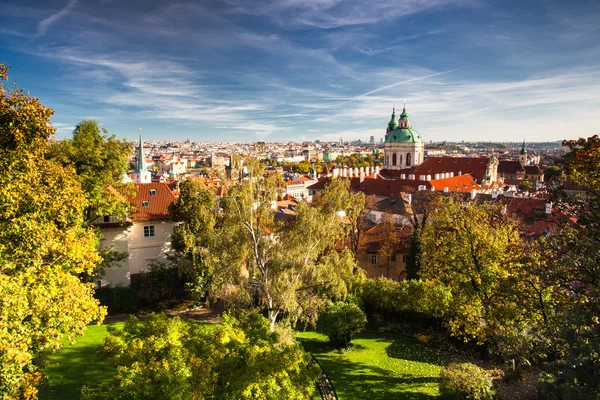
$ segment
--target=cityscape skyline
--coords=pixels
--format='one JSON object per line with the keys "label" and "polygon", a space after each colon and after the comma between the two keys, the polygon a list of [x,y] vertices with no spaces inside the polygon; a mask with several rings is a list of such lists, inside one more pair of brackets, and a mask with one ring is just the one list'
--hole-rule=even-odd
{"label": "cityscape skyline", "polygon": [[600,27],[600,6],[594,1],[563,2],[551,1],[534,4],[472,0],[413,0],[400,3],[323,0],[317,2],[281,0],[267,6],[259,1],[209,1],[198,4],[184,1],[168,4],[157,2],[130,2],[123,4],[108,0],[89,3],[75,0],[11,1],[0,3],[0,60],[12,66],[10,77],[56,112],[53,121],[60,138],[66,137],[82,118],[95,119],[117,137],[135,140],[142,126],[145,140],[178,140],[240,142],[320,141],[356,140],[380,142],[394,104],[400,109],[404,100],[413,125],[426,141],[553,141],[586,137],[598,133],[600,93]]}

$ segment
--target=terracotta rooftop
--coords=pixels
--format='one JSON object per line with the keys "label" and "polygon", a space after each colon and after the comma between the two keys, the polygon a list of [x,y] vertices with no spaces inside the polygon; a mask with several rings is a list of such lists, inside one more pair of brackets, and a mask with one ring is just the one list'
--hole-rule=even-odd
{"label": "terracotta rooftop", "polygon": [[382,174],[389,177],[398,177],[402,174],[414,174],[417,178],[421,175],[431,175],[432,179],[437,174],[452,172],[457,176],[459,171],[462,174],[470,174],[477,182],[481,182],[485,175],[487,165],[489,161],[489,157],[430,157],[418,166],[399,170],[381,170]]}
{"label": "terracotta rooftop", "polygon": [[128,199],[134,208],[131,218],[135,221],[156,220],[170,219],[168,209],[169,205],[178,201],[166,183],[152,183],[135,184],[136,192],[134,196]]}

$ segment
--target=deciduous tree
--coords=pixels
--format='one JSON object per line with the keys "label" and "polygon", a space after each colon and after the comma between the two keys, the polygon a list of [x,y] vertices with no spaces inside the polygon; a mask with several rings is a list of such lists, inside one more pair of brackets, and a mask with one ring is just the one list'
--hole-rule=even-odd
{"label": "deciduous tree", "polygon": [[7,68],[0,63],[0,146],[2,153],[0,168],[3,172],[0,176],[0,395],[6,399],[23,397],[36,398],[35,386],[40,376],[35,360],[46,350],[58,348],[64,335],[70,338],[82,333],[85,326],[93,320],[101,321],[105,313],[94,298],[91,285],[81,283],[77,275],[91,273],[100,259],[95,249],[96,239],[93,231],[85,227],[84,210],[88,204],[74,170],[46,159],[48,140],[54,133],[50,120],[53,111],[16,87],[6,88]]}

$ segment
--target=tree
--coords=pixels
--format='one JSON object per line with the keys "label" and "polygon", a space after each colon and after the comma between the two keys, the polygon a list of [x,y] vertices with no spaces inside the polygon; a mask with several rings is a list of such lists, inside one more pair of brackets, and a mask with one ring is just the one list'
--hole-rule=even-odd
{"label": "tree", "polygon": [[263,166],[253,159],[247,159],[245,164],[248,168],[249,179],[230,189],[229,196],[222,199],[223,217],[222,231],[229,233],[221,236],[221,245],[225,246],[219,254],[231,253],[231,258],[243,263],[222,263],[221,271],[229,270],[238,273],[242,267],[246,267],[260,304],[266,312],[272,331],[279,316],[284,315],[293,322],[302,321],[314,324],[319,307],[331,297],[344,296],[347,290],[346,284],[351,278],[355,260],[344,253],[340,255],[332,250],[332,246],[344,236],[344,226],[340,222],[336,207],[316,207],[303,202],[299,203],[294,220],[286,223],[276,221],[273,204],[280,193],[283,183],[279,175],[263,176]]}
{"label": "tree", "polygon": [[333,303],[329,303],[319,314],[317,325],[317,330],[324,332],[328,337],[330,342],[333,346],[343,348],[349,345],[356,334],[365,328],[367,321],[365,313],[354,303],[337,302]]}
{"label": "tree", "polygon": [[507,218],[491,205],[464,204],[458,199],[451,197],[439,197],[436,201],[434,210],[430,214],[430,223],[424,227],[422,239],[423,255],[421,278],[438,282],[450,288],[453,296],[453,303],[454,314],[446,316],[447,325],[453,334],[482,343],[493,337],[494,333],[502,330],[507,318],[518,318],[517,313],[522,313],[516,307],[515,299],[507,295],[504,286],[517,279],[522,268],[520,261],[520,241],[516,221]]}
{"label": "tree", "polygon": [[216,200],[214,192],[205,186],[201,180],[189,179],[181,182],[179,187],[180,195],[177,203],[170,205],[169,210],[171,217],[178,225],[172,236],[172,246],[175,253],[172,259],[179,270],[188,282],[190,287],[197,297],[204,298],[210,291],[215,266],[217,262],[218,253],[213,252],[217,238],[216,226],[217,222],[216,207]]}
{"label": "tree", "polygon": [[114,135],[108,136],[107,129],[101,129],[96,121],[84,119],[75,128],[71,139],[53,142],[49,147],[47,157],[65,166],[72,166],[75,170],[87,200],[85,211],[86,222],[91,223],[98,217],[110,215],[125,215],[128,202],[114,190],[111,190],[110,186],[123,186],[119,184],[129,168],[128,162],[132,149],[132,143],[118,140]]}
{"label": "tree", "polygon": [[321,208],[327,213],[340,213],[346,217],[348,222],[347,226],[345,227],[349,241],[351,249],[355,256],[358,254],[362,234],[370,227],[367,219],[370,208],[375,208],[375,196],[370,196],[366,197],[362,192],[352,192],[350,188],[350,179],[332,179],[313,201],[315,207]]}
{"label": "tree", "polygon": [[544,180],[545,182],[549,182],[555,177],[560,175],[560,168],[557,166],[549,166],[545,168],[544,173]]}
{"label": "tree", "polygon": [[45,350],[58,348],[64,335],[72,340],[76,334],[81,334],[88,323],[102,320],[105,312],[94,298],[92,284],[82,284],[77,275],[91,273],[100,259],[96,251],[96,238],[94,232],[85,226],[84,211],[88,204],[74,170],[46,159],[48,140],[54,133],[50,120],[53,111],[15,86],[11,90],[3,85],[8,80],[7,67],[0,63],[0,146],[2,150],[0,184],[0,394],[5,398],[37,398],[35,386],[41,377],[37,363]]}
{"label": "tree", "polygon": [[554,346],[558,359],[545,367],[551,375],[550,384],[552,393],[567,398],[596,398],[600,393],[600,383],[597,378],[600,373],[600,317],[600,245],[600,137],[596,135],[589,138],[563,142],[571,151],[565,166],[565,171],[570,181],[586,189],[585,193],[567,193],[558,182],[551,186],[552,199],[565,217],[559,234],[549,238],[543,265],[548,272],[540,276],[547,285],[554,285],[566,292],[568,301],[559,308],[550,332],[554,341]]}
{"label": "tree", "polygon": [[304,352],[296,342],[284,339],[290,336],[290,332],[270,333],[268,321],[260,315],[251,314],[239,321],[225,314],[223,325],[211,327],[188,324],[176,318],[170,320],[163,314],[152,314],[143,323],[132,316],[122,329],[111,327],[101,354],[112,365],[118,368],[113,382],[98,388],[89,388],[84,391],[84,399],[163,399],[167,400],[190,399],[307,399],[312,395],[319,372],[318,366],[311,365],[309,355]]}

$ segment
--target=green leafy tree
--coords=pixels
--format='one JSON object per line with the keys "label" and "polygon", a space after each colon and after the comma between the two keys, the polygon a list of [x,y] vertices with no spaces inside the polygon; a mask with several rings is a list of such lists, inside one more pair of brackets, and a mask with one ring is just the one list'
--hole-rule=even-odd
{"label": "green leafy tree", "polygon": [[188,399],[307,399],[313,393],[319,370],[316,365],[311,365],[309,356],[293,341],[284,339],[290,336],[288,332],[270,332],[268,321],[260,315],[251,314],[239,321],[226,315],[221,326],[201,326],[186,323],[176,318],[170,320],[163,314],[151,314],[147,320],[142,322],[133,317],[128,320],[123,328],[111,328],[101,352],[102,356],[118,369],[114,381],[99,388],[85,388],[83,398],[92,399],[104,398],[117,399],[163,399],[167,400]]}
{"label": "green leafy tree", "polygon": [[101,129],[96,121],[84,119],[75,128],[71,139],[52,142],[47,153],[47,157],[58,162],[65,167],[69,166],[74,167],[87,200],[85,211],[86,222],[91,223],[98,217],[110,215],[125,215],[125,210],[129,205],[125,199],[109,186],[122,186],[120,182],[129,169],[128,161],[132,151],[132,143],[119,140],[113,135],[109,136],[106,129]]}
{"label": "green leafy tree", "polygon": [[507,296],[507,292],[502,290],[504,286],[517,279],[522,269],[520,261],[520,241],[516,221],[507,218],[491,205],[464,204],[458,199],[451,197],[439,197],[434,210],[430,214],[430,223],[423,228],[423,260],[421,274],[421,278],[441,283],[451,289],[454,305],[454,314],[446,316],[449,329],[454,334],[483,343],[495,332],[501,331],[508,318],[515,318],[522,313],[514,299]]}
{"label": "green leafy tree", "polygon": [[[222,199],[223,220],[221,240],[222,249],[219,254],[232,253],[231,259],[242,261],[242,265],[231,262],[222,265],[221,272],[228,270],[238,274],[241,268],[246,267],[261,307],[266,311],[272,331],[279,316],[285,315],[294,322],[300,320],[314,324],[319,307],[330,297],[344,296],[347,291],[347,282],[351,280],[354,263],[352,257],[340,256],[331,251],[334,244],[343,237],[345,227],[340,222],[337,207],[316,207],[303,202],[299,203],[295,218],[288,223],[276,222],[273,205],[284,184],[278,175],[263,176],[263,167],[255,160],[247,159],[245,164],[248,168],[249,178],[240,184],[231,188],[228,196]],[[334,266],[333,261],[341,262]],[[235,238],[234,242],[227,241]]]}
{"label": "green leafy tree", "polygon": [[329,303],[319,314],[317,325],[317,329],[325,333],[328,337],[331,344],[336,347],[346,347],[349,345],[356,334],[365,328],[367,321],[365,313],[354,303],[337,302],[333,303]]}
{"label": "green leafy tree", "polygon": [[197,297],[202,298],[207,295],[213,282],[214,269],[218,259],[218,253],[213,252],[218,233],[216,229],[217,220],[216,209],[216,199],[214,191],[206,187],[201,180],[189,179],[181,182],[179,187],[180,195],[178,201],[170,206],[169,210],[171,217],[178,225],[172,236],[172,246],[175,253],[172,259],[179,270],[188,282],[190,287]]}
{"label": "green leafy tree", "polygon": [[555,177],[560,175],[560,167],[556,166],[549,166],[545,168],[544,173],[544,180],[545,182],[549,182]]}
{"label": "green leafy tree", "polygon": [[6,87],[7,67],[0,63],[0,146],[2,150],[0,184],[0,396],[5,399],[20,398],[37,398],[36,386],[41,376],[36,363],[46,349],[57,349],[65,335],[71,339],[82,333],[86,325],[95,320],[102,321],[105,312],[94,298],[92,285],[82,283],[77,276],[91,273],[100,259],[96,251],[96,236],[85,224],[84,211],[88,204],[74,170],[46,159],[49,138],[55,133],[50,121],[53,111],[15,86],[11,89]]}
{"label": "green leafy tree", "polygon": [[551,326],[556,354],[560,355],[556,361],[545,366],[550,375],[548,381],[551,389],[545,393],[563,398],[597,398],[600,394],[600,383],[597,378],[600,373],[600,274],[600,137],[596,135],[586,139],[572,140],[563,142],[571,151],[565,166],[565,171],[570,181],[586,189],[586,193],[567,193],[557,182],[552,188],[552,195],[554,203],[566,217],[559,234],[549,238],[543,264],[545,272],[539,276],[548,285],[553,285],[566,291],[569,302],[561,305]]}

